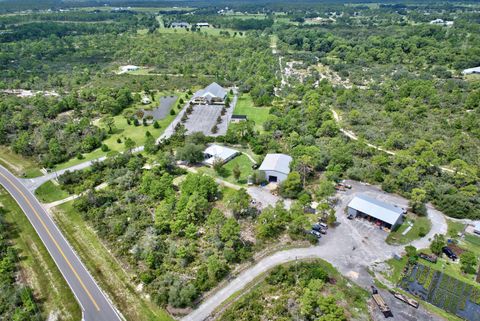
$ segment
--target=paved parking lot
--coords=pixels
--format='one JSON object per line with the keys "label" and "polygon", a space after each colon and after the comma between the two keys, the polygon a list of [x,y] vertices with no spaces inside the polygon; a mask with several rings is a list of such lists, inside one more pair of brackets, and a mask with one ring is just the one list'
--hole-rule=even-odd
{"label": "paved parking lot", "polygon": [[[215,136],[224,135],[228,128],[229,123],[237,102],[238,97],[234,89],[235,94],[226,113],[222,118],[222,123],[218,125],[218,132],[215,134],[211,133],[211,129],[215,125],[217,117],[220,115],[222,106],[214,105],[196,105],[193,112],[189,116],[189,118],[185,124],[185,128],[187,129],[187,133],[191,133],[200,131],[209,136]],[[162,135],[156,140],[159,142],[164,139],[167,139],[173,135],[176,125],[181,122],[181,118],[185,112],[189,102],[187,102],[182,110],[178,113],[176,118],[169,124]]]}
{"label": "paved parking lot", "polygon": [[[228,125],[228,115],[221,116],[221,111],[224,106],[218,105],[195,105],[193,108],[193,112],[188,116],[188,120],[184,124],[188,134],[195,132],[201,132],[209,136],[216,136],[223,135],[226,133]],[[220,115],[223,121],[217,125],[218,129],[217,133],[212,133],[213,126],[217,123],[217,119]]]}

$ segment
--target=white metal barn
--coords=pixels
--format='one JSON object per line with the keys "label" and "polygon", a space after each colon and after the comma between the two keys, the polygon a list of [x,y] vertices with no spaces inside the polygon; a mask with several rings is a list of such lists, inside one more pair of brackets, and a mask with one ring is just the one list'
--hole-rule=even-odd
{"label": "white metal barn", "polygon": [[282,154],[267,154],[259,169],[261,171],[265,174],[265,177],[268,182],[279,183],[285,180],[290,172],[290,164],[292,161],[292,157],[288,155]]}
{"label": "white metal barn", "polygon": [[213,144],[206,148],[204,152],[205,158],[205,159],[204,163],[210,166],[212,166],[215,161],[219,160],[225,163],[237,156],[239,153],[239,151],[223,146]]}

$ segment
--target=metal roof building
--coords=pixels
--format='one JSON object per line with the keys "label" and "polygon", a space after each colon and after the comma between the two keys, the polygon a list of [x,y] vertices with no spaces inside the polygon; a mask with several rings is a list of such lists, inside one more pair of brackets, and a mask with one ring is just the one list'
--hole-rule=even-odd
{"label": "metal roof building", "polygon": [[477,67],[466,69],[462,71],[462,74],[466,75],[471,74],[479,74],[480,72],[480,66],[478,67]]}
{"label": "metal roof building", "polygon": [[225,89],[215,82],[205,88],[194,93],[192,101],[196,102],[201,103],[223,102],[225,99],[227,95],[227,90]]}
{"label": "metal roof building", "polygon": [[239,154],[239,151],[223,146],[217,145],[213,144],[215,145],[210,145],[204,152],[205,158],[206,158],[204,162],[206,164],[212,166],[215,161],[215,160],[219,160],[225,163],[232,159]]}
{"label": "metal roof building", "polygon": [[290,171],[290,164],[292,160],[291,156],[283,154],[267,154],[260,167],[259,166],[259,170],[264,172],[266,177],[265,178],[270,182],[280,182],[286,179]]}
{"label": "metal roof building", "polygon": [[368,216],[379,221],[383,222],[384,225],[390,228],[394,228],[398,225],[402,223],[405,210],[402,208],[382,201],[368,196],[364,194],[360,194],[355,197],[348,205],[348,214],[354,216]]}

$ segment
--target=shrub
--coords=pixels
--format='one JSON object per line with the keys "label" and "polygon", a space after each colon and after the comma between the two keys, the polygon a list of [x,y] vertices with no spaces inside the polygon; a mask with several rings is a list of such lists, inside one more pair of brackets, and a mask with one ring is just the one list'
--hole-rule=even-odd
{"label": "shrub", "polygon": [[101,146],[101,150],[104,152],[108,152],[109,151],[109,147],[105,144],[102,144]]}
{"label": "shrub", "polygon": [[174,110],[172,108],[170,111],[170,115],[175,115],[176,114]]}
{"label": "shrub", "polygon": [[154,121],[153,126],[155,129],[159,129],[160,127],[159,123],[156,121]]}

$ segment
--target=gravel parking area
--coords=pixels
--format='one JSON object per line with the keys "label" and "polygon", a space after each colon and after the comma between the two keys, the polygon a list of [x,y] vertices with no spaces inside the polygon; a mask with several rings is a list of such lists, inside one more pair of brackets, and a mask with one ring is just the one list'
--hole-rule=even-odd
{"label": "gravel parking area", "polygon": [[[404,250],[404,246],[394,246],[384,243],[388,233],[363,220],[348,220],[345,211],[346,206],[355,195],[361,193],[405,207],[409,202],[400,196],[386,193],[377,187],[353,181],[347,181],[353,189],[335,194],[339,201],[335,208],[337,217],[337,226],[328,230],[327,235],[322,236],[317,245],[312,247],[291,249],[275,253],[262,259],[244,271],[224,287],[207,299],[194,311],[181,320],[186,321],[203,320],[222,302],[233,294],[242,289],[258,275],[277,265],[298,259],[321,258],[329,262],[352,281],[369,290],[374,281],[368,270],[376,263],[382,262],[393,257],[394,254],[401,254]],[[411,320],[442,320],[441,318],[430,313],[422,307],[415,309],[396,299],[386,291],[380,290],[385,301],[390,305],[394,317],[390,319],[398,321]],[[411,243],[418,248],[427,247],[434,233],[446,233],[447,227],[444,215],[427,205],[428,215],[432,222],[432,229],[426,236]],[[274,197],[264,197],[262,193],[269,193],[265,189],[251,187],[247,189],[251,196],[258,201],[262,202],[262,207],[278,200]],[[373,320],[385,320],[384,316],[380,312],[377,306],[372,305]]]}

